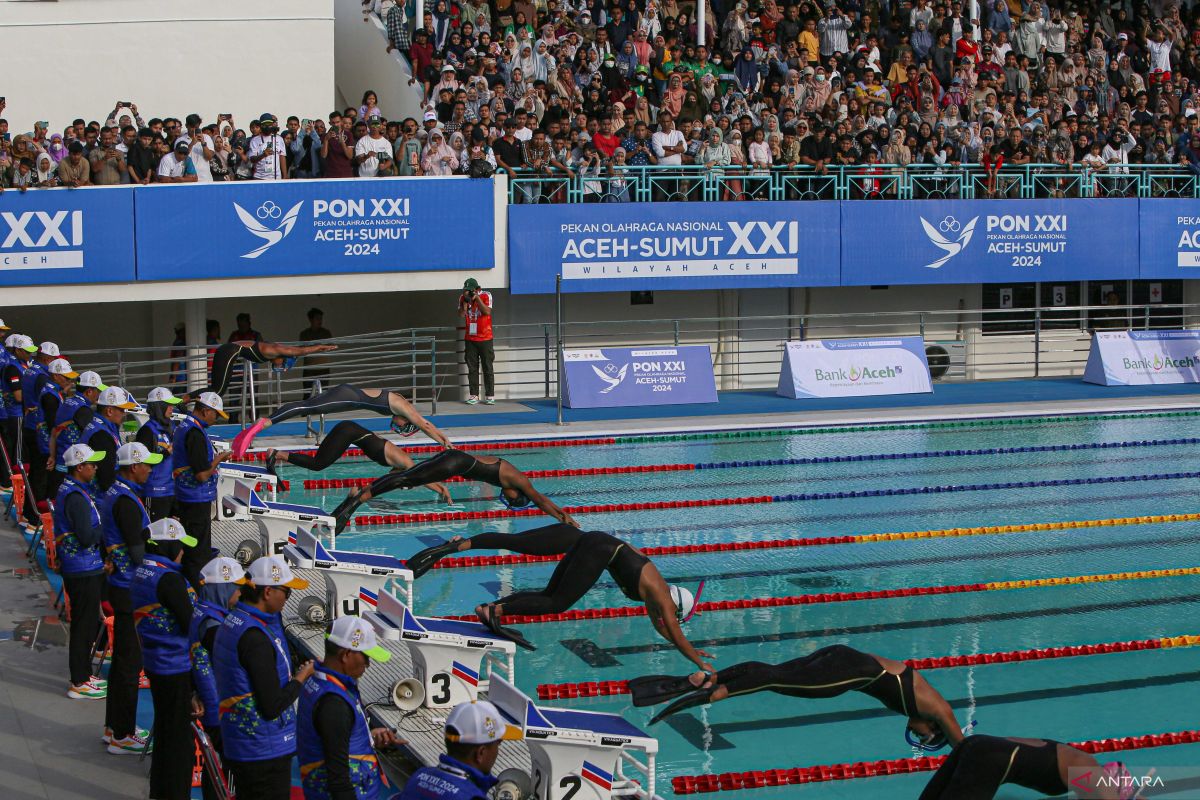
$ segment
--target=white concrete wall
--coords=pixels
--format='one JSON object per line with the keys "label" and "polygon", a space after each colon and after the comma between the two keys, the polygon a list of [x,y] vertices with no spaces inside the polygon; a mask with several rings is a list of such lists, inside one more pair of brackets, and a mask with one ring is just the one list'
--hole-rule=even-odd
{"label": "white concrete wall", "polygon": [[[7,76],[0,91],[7,99],[6,116],[13,132],[31,131],[35,120],[49,120],[51,131],[61,130],[76,117],[103,122],[117,100],[134,101],[145,119],[198,113],[209,123],[220,113],[231,113],[241,127],[264,112],[305,117],[326,116],[334,106],[334,0],[205,0],[199,3],[161,0],[58,0],[54,2],[0,2],[0,75]],[[358,6],[353,0],[335,0],[339,4]]]}
{"label": "white concrete wall", "polygon": [[336,38],[335,55],[337,88],[343,107],[351,105],[359,107],[364,92],[369,89],[376,92],[380,107],[388,120],[399,120],[410,116],[420,121],[422,93],[418,86],[410,85],[411,69],[406,59],[397,52],[388,53],[385,29],[376,15],[365,17],[360,5],[352,0],[337,0],[336,5]]}

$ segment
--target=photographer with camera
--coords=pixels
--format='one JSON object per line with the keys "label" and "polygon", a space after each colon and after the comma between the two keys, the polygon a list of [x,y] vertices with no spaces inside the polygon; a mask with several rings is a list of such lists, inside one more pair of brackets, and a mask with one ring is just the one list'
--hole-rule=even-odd
{"label": "photographer with camera", "polygon": [[251,139],[247,157],[253,168],[253,180],[283,180],[287,174],[286,145],[280,135],[277,120],[272,114],[263,114],[259,121],[260,133]]}
{"label": "photographer with camera", "polygon": [[492,294],[482,289],[476,279],[470,278],[465,281],[458,303],[458,314],[466,321],[464,355],[468,373],[469,393],[467,404],[473,405],[479,402],[479,373],[481,365],[484,379],[485,404],[494,406],[494,376],[493,369],[494,355],[492,320]]}

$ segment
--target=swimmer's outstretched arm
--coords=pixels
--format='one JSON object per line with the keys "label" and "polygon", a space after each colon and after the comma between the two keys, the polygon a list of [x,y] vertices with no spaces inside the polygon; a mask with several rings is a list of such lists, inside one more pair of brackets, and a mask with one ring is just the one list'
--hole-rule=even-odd
{"label": "swimmer's outstretched arm", "polygon": [[389,392],[388,398],[389,406],[395,416],[400,416],[420,429],[431,439],[437,442],[447,449],[453,448],[453,444],[439,429],[430,422],[405,398],[397,392]]}
{"label": "swimmer's outstretched arm", "polygon": [[[708,660],[714,658],[711,654],[697,648],[687,639],[676,616],[676,608],[671,599],[669,587],[660,575],[656,575],[657,579],[650,582],[651,587],[644,599],[648,618],[655,629],[664,639],[672,644],[679,652],[705,672],[712,673],[716,671]],[[657,570],[651,563],[645,568]]]}
{"label": "swimmer's outstretched arm", "polygon": [[506,469],[502,466],[502,476],[503,482],[520,491],[538,508],[548,515],[562,523],[578,528],[580,527],[579,523],[569,514],[555,504],[552,500],[540,493],[526,476],[514,467]]}
{"label": "swimmer's outstretched arm", "polygon": [[328,344],[298,345],[289,345],[271,342],[260,342],[258,346],[259,352],[267,358],[286,357],[298,357],[316,353],[333,351],[338,349],[338,345]]}

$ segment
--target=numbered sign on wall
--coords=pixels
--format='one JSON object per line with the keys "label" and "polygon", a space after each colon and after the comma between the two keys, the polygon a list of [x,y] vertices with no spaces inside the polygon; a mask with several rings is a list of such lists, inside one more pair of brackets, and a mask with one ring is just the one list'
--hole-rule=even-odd
{"label": "numbered sign on wall", "polygon": [[1052,289],[1052,306],[1059,307],[1067,305],[1067,287],[1062,285],[1055,285]]}
{"label": "numbered sign on wall", "polygon": [[999,290],[999,308],[1004,309],[1013,309],[1013,289],[1006,287]]}

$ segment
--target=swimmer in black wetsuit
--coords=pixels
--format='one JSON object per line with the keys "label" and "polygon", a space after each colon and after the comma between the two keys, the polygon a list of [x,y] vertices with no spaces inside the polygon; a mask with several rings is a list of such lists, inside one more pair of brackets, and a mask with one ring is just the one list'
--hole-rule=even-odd
{"label": "swimmer in black wetsuit", "polygon": [[1073,779],[1082,796],[1113,800],[1132,797],[1138,790],[1121,762],[1111,762],[1101,767],[1096,759],[1088,754],[1053,740],[998,737],[974,734],[963,740],[941,765],[920,796],[920,800],[991,800],[1002,785],[1010,782],[1049,796],[1064,795],[1069,791],[1069,769],[1080,768]]}
{"label": "swimmer in black wetsuit", "polygon": [[337,345],[321,344],[298,346],[269,342],[240,341],[226,343],[219,346],[213,355],[209,387],[186,395],[185,399],[199,396],[202,392],[211,391],[221,395],[225,394],[240,359],[260,364],[274,361],[281,365],[284,359],[301,357],[310,354],[337,350]]}
{"label": "swimmer in black wetsuit", "polygon": [[948,703],[920,674],[904,663],[859,651],[844,645],[831,645],[806,656],[775,665],[758,662],[746,662],[723,669],[715,674],[696,673],[686,676],[649,676],[628,681],[635,706],[651,705],[676,698],[670,705],[653,718],[652,724],[682,710],[734,697],[766,691],[798,698],[831,698],[854,690],[875,698],[888,708],[908,718],[908,728],[929,748],[949,743],[953,747],[963,740],[963,734]]}
{"label": "swimmer in black wetsuit", "polygon": [[232,450],[235,458],[242,458],[255,436],[272,425],[294,417],[337,413],[355,410],[365,410],[392,417],[392,429],[402,435],[411,435],[420,430],[447,449],[453,446],[445,435],[419,413],[413,405],[399,392],[375,388],[362,389],[350,384],[340,384],[316,396],[283,404],[269,417],[260,418],[255,424],[239,433],[233,441]]}
{"label": "swimmer in black wetsuit", "polygon": [[625,596],[645,605],[647,616],[657,632],[700,668],[711,672],[710,654],[694,647],[682,632],[681,623],[691,617],[696,599],[687,588],[667,583],[653,563],[636,548],[605,532],[582,532],[569,525],[559,523],[519,534],[484,534],[468,540],[478,547],[493,547],[528,554],[564,554],[544,590],[517,592],[494,602],[476,606],[476,613],[480,620],[494,631],[507,636],[528,649],[536,649],[514,631],[500,628],[499,622],[502,615],[536,615],[557,613],[568,610],[587,593],[606,570]]}
{"label": "swimmer in black wetsuit", "polygon": [[[276,462],[290,463],[295,466],[312,471],[323,471],[339,459],[350,447],[358,446],[365,455],[376,463],[400,471],[413,467],[415,462],[402,448],[371,432],[358,423],[349,420],[339,422],[323,440],[315,456],[295,452],[267,449],[266,467],[273,473]],[[449,503],[452,499],[446,487],[440,483],[432,482],[425,485]]]}
{"label": "swimmer in black wetsuit", "polygon": [[448,449],[402,472],[394,472],[380,477],[366,487],[354,491],[333,511],[337,521],[336,532],[340,533],[348,523],[355,510],[365,502],[396,489],[407,489],[457,477],[482,482],[501,488],[501,501],[511,509],[537,508],[561,522],[578,528],[578,524],[572,517],[535,489],[527,477],[507,460],[492,456],[474,456],[457,449]]}

